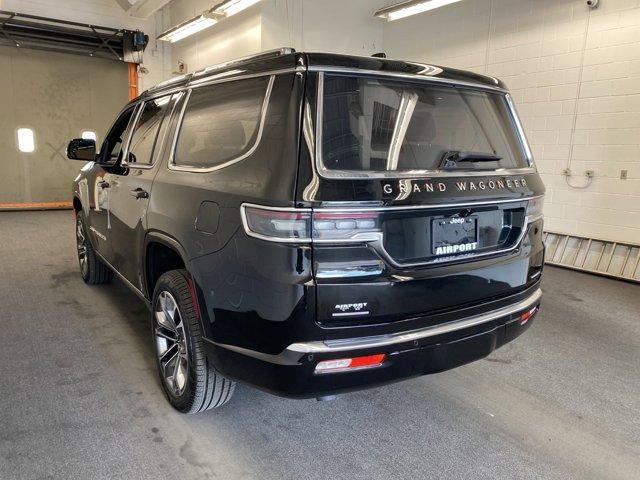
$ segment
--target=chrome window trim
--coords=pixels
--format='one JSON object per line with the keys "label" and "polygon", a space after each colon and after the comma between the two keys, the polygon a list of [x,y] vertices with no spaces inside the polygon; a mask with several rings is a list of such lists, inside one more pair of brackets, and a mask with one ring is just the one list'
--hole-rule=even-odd
{"label": "chrome window trim", "polygon": [[529,167],[511,168],[505,168],[487,171],[471,171],[411,170],[391,172],[374,171],[338,170],[326,168],[322,160],[323,112],[324,82],[324,73],[347,73],[395,77],[421,79],[427,83],[433,81],[455,85],[479,88],[483,85],[467,82],[457,82],[452,80],[433,77],[425,77],[418,75],[402,74],[346,68],[319,68],[309,67],[309,71],[318,71],[318,79],[316,104],[315,161],[316,168],[320,176],[327,179],[359,180],[376,178],[383,179],[403,179],[419,177],[471,177],[496,175],[509,176],[530,174],[536,172],[533,162],[531,151],[520,122],[512,100],[506,89],[489,87],[488,90],[497,91],[505,95],[507,105],[512,121],[515,127]]}
{"label": "chrome window trim", "polygon": [[[133,108],[134,110],[124,131],[125,137],[122,142],[122,148],[121,152],[122,156],[120,160],[120,165],[126,166],[125,158],[127,158],[129,151],[129,146],[134,127],[137,121],[142,109],[144,102],[138,100]],[[116,162],[114,165],[118,164]]]}
{"label": "chrome window trim", "polygon": [[[127,140],[127,149],[121,161],[121,166],[125,168],[132,169],[150,170],[154,168],[157,162],[157,146],[158,142],[157,138],[152,152],[151,163],[147,164],[130,164],[126,159],[128,158],[130,143],[133,133],[133,129],[129,132],[129,137]],[[158,98],[169,97],[169,102],[171,102],[174,93],[166,93],[168,94],[159,95],[139,102],[138,110],[135,114],[134,126],[136,126],[147,102],[153,101]],[[164,114],[160,127],[161,128],[163,123],[173,112],[176,102],[171,106],[171,111]],[[160,145],[162,145],[168,132],[164,132]],[[176,92],[175,95],[180,95],[182,92]],[[176,101],[181,97],[178,96]]]}
{"label": "chrome window trim", "polygon": [[229,344],[219,343],[209,339],[204,339],[217,346],[268,362],[281,365],[299,365],[302,358],[308,354],[338,354],[345,352],[376,348],[385,348],[405,343],[418,341],[444,334],[459,331],[478,326],[525,311],[539,305],[542,295],[541,289],[537,288],[533,293],[516,303],[487,312],[444,323],[413,330],[383,335],[332,340],[301,342],[291,344],[279,354],[269,354]]}
{"label": "chrome window trim", "polygon": [[[151,153],[151,163],[133,164],[127,162],[127,158],[129,158],[129,149],[131,146],[131,139],[133,136],[133,129],[132,127],[127,139],[127,148],[122,156],[122,160],[120,162],[120,166],[126,168],[131,169],[133,168],[141,170],[150,170],[156,165],[155,152],[155,147]],[[169,97],[170,102],[172,93],[167,95],[159,95],[155,97],[139,101],[137,108],[138,110],[134,113],[133,126],[136,127],[137,125],[145,105],[149,102],[158,98]],[[162,122],[159,126],[162,127]]]}
{"label": "chrome window trim", "polygon": [[262,104],[258,130],[255,141],[251,148],[241,155],[231,159],[221,164],[210,167],[197,167],[185,165],[175,165],[175,155],[179,136],[183,123],[184,117],[193,89],[202,86],[225,82],[227,79],[220,81],[199,85],[188,89],[188,93],[181,110],[179,119],[175,131],[168,164],[169,169],[175,171],[198,173],[207,173],[216,171],[234,164],[240,162],[254,153],[261,141],[273,86],[275,79],[275,75],[271,73]]}

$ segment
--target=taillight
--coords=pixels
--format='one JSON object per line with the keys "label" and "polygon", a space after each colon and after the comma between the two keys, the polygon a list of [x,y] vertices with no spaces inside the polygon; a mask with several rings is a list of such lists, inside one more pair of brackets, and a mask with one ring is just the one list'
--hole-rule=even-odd
{"label": "taillight", "polygon": [[379,213],[374,211],[356,212],[330,212],[314,211],[312,214],[312,236],[314,240],[325,241],[338,240],[336,241],[353,240],[368,240],[373,238],[371,234],[377,234],[380,230]]}
{"label": "taillight", "polygon": [[387,354],[374,354],[365,356],[329,360],[325,360],[320,362],[316,365],[314,373],[318,374],[335,373],[345,371],[350,371],[381,366]]}
{"label": "taillight", "polygon": [[354,212],[312,211],[308,209],[281,208],[265,207],[252,205],[242,205],[241,210],[244,227],[248,235],[266,240],[284,242],[328,242],[365,241],[377,239],[381,232],[380,227],[379,213],[374,211]]}
{"label": "taillight", "polygon": [[286,242],[306,242],[310,241],[311,220],[311,211],[307,209],[297,209],[265,207],[242,205],[241,212],[243,222],[245,230],[249,235],[266,240]]}
{"label": "taillight", "polygon": [[520,325],[523,325],[527,323],[536,313],[538,309],[538,306],[536,306],[525,312],[520,315]]}
{"label": "taillight", "polygon": [[544,196],[539,196],[529,200],[527,206],[527,218],[529,222],[532,222],[539,219],[543,217]]}

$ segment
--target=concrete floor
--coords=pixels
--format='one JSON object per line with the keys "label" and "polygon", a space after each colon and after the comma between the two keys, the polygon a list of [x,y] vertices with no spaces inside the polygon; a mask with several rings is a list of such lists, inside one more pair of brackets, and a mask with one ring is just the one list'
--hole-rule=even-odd
{"label": "concrete floor", "polygon": [[483,360],[458,369],[364,392],[345,395],[330,403],[281,399],[241,385],[230,403],[218,411],[186,417],[172,411],[162,396],[154,368],[145,306],[118,281],[109,286],[90,287],[81,282],[75,257],[72,213],[64,212],[0,213],[0,478],[131,479],[237,479],[387,479],[391,478],[594,479],[640,478],[640,286],[549,267],[544,276],[544,307],[534,326],[524,336]]}

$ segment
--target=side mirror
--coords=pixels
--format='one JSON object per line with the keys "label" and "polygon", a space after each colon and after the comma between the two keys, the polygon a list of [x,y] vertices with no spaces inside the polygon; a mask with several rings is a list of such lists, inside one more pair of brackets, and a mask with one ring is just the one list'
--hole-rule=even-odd
{"label": "side mirror", "polygon": [[70,141],[67,147],[67,157],[72,160],[93,161],[96,159],[96,148],[95,141],[92,139],[77,138]]}

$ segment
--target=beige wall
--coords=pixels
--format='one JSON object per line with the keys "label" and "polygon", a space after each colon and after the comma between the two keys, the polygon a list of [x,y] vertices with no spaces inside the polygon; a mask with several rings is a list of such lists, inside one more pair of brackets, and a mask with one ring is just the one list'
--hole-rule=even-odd
{"label": "beige wall", "polygon": [[121,28],[144,31],[149,36],[150,40],[144,55],[144,65],[149,72],[139,77],[139,89],[143,91],[167,78],[171,75],[171,68],[170,47],[165,43],[156,41],[156,37],[169,26],[162,10],[146,19],[133,17],[122,9],[115,0],[0,0],[0,9],[22,13],[54,18],[115,28]]}
{"label": "beige wall", "polygon": [[[108,128],[118,112],[128,101],[128,88],[127,65],[122,62],[64,54],[6,47],[0,47],[0,146],[0,203],[60,201],[70,201],[72,180],[82,166],[82,162],[68,160],[65,155],[65,148],[69,139],[79,137],[82,130],[93,130],[97,132],[99,142],[103,139]],[[32,153],[20,153],[16,144],[16,128],[27,127],[34,130],[36,139],[36,150]]]}
{"label": "beige wall", "polygon": [[[210,28],[172,44],[172,64],[173,71],[177,70],[178,60],[186,63],[188,71],[194,71],[207,66],[261,51],[261,7],[257,5]],[[172,25],[176,25],[201,13],[215,3],[208,0],[175,0],[165,9]]]}
{"label": "beige wall", "polygon": [[[390,56],[470,69],[496,76],[504,80],[513,92],[540,170],[548,189],[545,215],[547,228],[551,230],[622,241],[640,242],[640,0],[601,0],[599,8],[591,11],[583,0],[465,0],[460,3],[398,21],[386,23],[384,27],[384,48]],[[568,166],[576,176],[569,181],[578,187],[586,184],[585,170],[594,170],[595,178],[589,187],[582,189],[569,187],[560,172]],[[628,170],[628,180],[619,179],[622,169]]]}
{"label": "beige wall", "polygon": [[[241,14],[173,46],[172,66],[180,59],[186,61],[190,70],[259,51],[286,45],[308,51],[325,51],[367,55],[383,49],[391,57],[464,68],[496,76],[505,81],[512,91],[520,112],[540,170],[548,189],[545,214],[547,228],[554,231],[622,241],[640,242],[640,0],[601,0],[599,9],[590,10],[584,0],[468,0],[401,20],[388,23],[373,17],[373,12],[381,6],[391,4],[394,0],[264,0],[260,4]],[[187,19],[215,3],[208,0],[174,0],[167,9],[171,25]],[[593,170],[596,176],[586,189],[570,187],[561,172],[569,167],[574,175],[569,181],[574,187],[586,186],[585,170]],[[621,170],[627,170],[628,180],[620,180]]]}
{"label": "beige wall", "polygon": [[[172,45],[172,69],[176,70],[179,59],[187,64],[188,71],[192,71],[211,65],[258,52],[286,46],[293,47],[301,51],[319,51],[368,55],[382,50],[382,23],[372,15],[375,10],[375,3],[370,0],[264,0],[258,4],[212,27]],[[172,26],[176,25],[202,12],[216,3],[209,0],[173,0],[165,10]]]}

